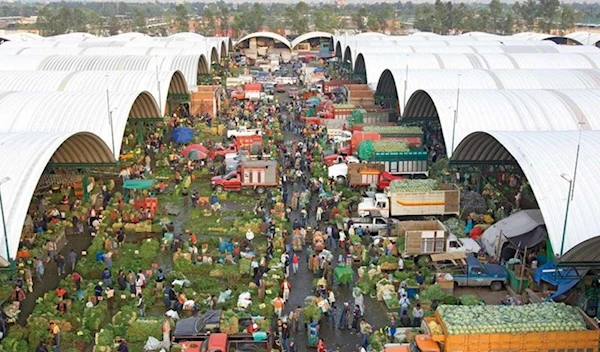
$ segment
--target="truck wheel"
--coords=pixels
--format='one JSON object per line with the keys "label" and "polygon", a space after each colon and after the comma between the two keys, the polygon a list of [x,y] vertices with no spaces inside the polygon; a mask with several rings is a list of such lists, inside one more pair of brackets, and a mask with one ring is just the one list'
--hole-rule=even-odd
{"label": "truck wheel", "polygon": [[260,186],[256,188],[256,192],[257,194],[261,194],[265,193],[265,188]]}
{"label": "truck wheel", "polygon": [[491,283],[490,288],[493,291],[498,291],[502,290],[503,286],[503,283],[499,281],[495,281]]}
{"label": "truck wheel", "polygon": [[338,176],[336,179],[337,183],[340,184],[345,184],[346,182],[346,178],[343,176]]}
{"label": "truck wheel", "polygon": [[215,188],[216,191],[219,192],[223,192],[224,189],[223,186],[219,185],[218,184]]}
{"label": "truck wheel", "polygon": [[215,162],[219,162],[219,163],[223,161],[225,157],[222,155],[218,155],[216,156],[215,156],[214,160]]}

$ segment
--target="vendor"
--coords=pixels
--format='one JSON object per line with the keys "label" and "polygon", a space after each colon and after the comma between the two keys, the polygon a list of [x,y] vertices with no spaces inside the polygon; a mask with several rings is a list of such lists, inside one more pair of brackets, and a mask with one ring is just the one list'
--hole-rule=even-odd
{"label": "vendor", "polygon": [[68,205],[69,203],[69,199],[67,195],[65,195],[62,197],[61,204],[64,205]]}

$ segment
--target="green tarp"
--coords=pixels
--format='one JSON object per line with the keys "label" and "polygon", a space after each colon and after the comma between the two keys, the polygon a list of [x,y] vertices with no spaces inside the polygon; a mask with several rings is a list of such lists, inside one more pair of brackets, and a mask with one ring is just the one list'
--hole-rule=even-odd
{"label": "green tarp", "polygon": [[154,180],[126,180],[123,186],[124,189],[136,189],[138,190],[143,189],[147,189],[152,187],[154,183]]}

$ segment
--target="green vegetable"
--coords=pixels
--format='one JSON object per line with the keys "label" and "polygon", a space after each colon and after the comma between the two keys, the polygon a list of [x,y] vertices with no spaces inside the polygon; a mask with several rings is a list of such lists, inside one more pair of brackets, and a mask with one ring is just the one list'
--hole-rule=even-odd
{"label": "green vegetable", "polygon": [[381,135],[404,135],[408,136],[410,135],[419,136],[423,134],[422,128],[415,126],[364,126],[363,131],[368,132],[373,132],[378,133]]}
{"label": "green vegetable", "polygon": [[427,288],[428,289],[423,290],[420,294],[421,299],[426,300],[442,300],[446,297],[446,293],[442,290],[440,286],[436,284],[437,285],[432,285]]}
{"label": "green vegetable", "polygon": [[389,190],[392,192],[427,192],[441,189],[440,188],[440,184],[437,180],[427,179],[408,179],[406,180],[395,180],[390,183]]}
{"label": "green vegetable", "polygon": [[460,297],[460,301],[462,305],[467,306],[474,306],[479,305],[481,304],[481,300],[476,296],[474,295],[466,294],[461,296]]}
{"label": "green vegetable", "polygon": [[530,304],[519,306],[483,305],[471,306],[458,306],[440,305],[437,310],[450,335],[463,334],[517,333],[559,331],[578,331],[587,330],[586,324],[578,310],[574,307],[561,303],[544,302],[537,304]]}

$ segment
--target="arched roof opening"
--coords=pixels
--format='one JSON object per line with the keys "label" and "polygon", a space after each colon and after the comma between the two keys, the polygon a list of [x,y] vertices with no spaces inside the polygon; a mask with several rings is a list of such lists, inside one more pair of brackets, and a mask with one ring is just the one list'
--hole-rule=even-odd
{"label": "arched roof opening", "polygon": [[211,50],[211,65],[217,63],[219,63],[219,54],[214,46]]}
{"label": "arched roof opening", "polygon": [[337,41],[335,45],[335,57],[339,58],[337,59],[342,59],[342,46],[340,41]]}
{"label": "arched roof opening", "polygon": [[552,70],[548,69],[530,70],[418,70],[394,69],[383,71],[377,83],[376,94],[383,96],[390,96],[398,100],[400,109],[402,112],[407,99],[418,90],[439,89],[456,90],[459,84],[458,80],[460,75],[460,88],[466,90],[493,90],[516,89],[600,89],[600,70]]}
{"label": "arched roof opening", "polygon": [[112,145],[112,135],[116,136],[115,141],[115,157],[118,157],[125,128],[129,119],[154,120],[162,116],[156,101],[152,95],[145,91],[121,92],[109,93],[109,99],[108,103],[112,112],[113,130],[111,131],[108,115],[106,92],[0,92],[0,132],[12,133],[21,132],[87,132],[96,134],[108,145]]}
{"label": "arched roof opening", "polygon": [[559,131],[579,130],[582,122],[585,130],[600,130],[600,90],[541,90],[537,89],[523,90],[461,90],[454,89],[450,90],[418,90],[410,98],[406,104],[403,121],[419,121],[432,119],[440,124],[448,155],[452,155],[453,149],[469,134],[476,131]]}
{"label": "arched roof opening", "polygon": [[[343,57],[343,61],[346,63],[349,63],[352,67],[356,67],[353,64],[353,60],[351,48],[350,46],[347,46],[345,49]],[[364,72],[362,71],[357,71],[360,72]]]}
{"label": "arched roof opening", "polygon": [[[3,217],[0,217],[0,228],[6,227],[7,238],[1,238],[2,243],[8,243],[10,257],[14,259],[17,253],[24,223],[30,203],[39,180],[48,163],[94,164],[103,164],[116,163],[109,146],[99,137],[91,133],[61,132],[25,132],[21,133],[0,133],[0,167],[2,176],[11,178],[6,184],[2,185],[2,194],[6,223],[3,225]],[[0,254],[0,264],[7,265],[6,250],[2,250]],[[0,236],[6,236],[2,230]]]}
{"label": "arched roof opening", "polygon": [[325,38],[329,39],[333,38],[333,34],[327,32],[317,31],[313,31],[315,32],[311,32],[303,34],[294,39],[291,43],[292,50],[295,47],[299,44],[306,41],[313,39],[318,39]]}
{"label": "arched roof opening", "polygon": [[[542,213],[554,254],[561,257],[560,262],[579,264],[600,261],[600,219],[597,215],[600,210],[600,202],[597,195],[600,190],[600,157],[597,152],[600,147],[600,131],[548,131],[526,132],[505,132],[493,131],[488,133],[480,132],[472,133],[461,142],[451,160],[471,162],[480,161],[501,163],[507,161],[515,161],[523,171],[529,183]],[[575,161],[578,148],[580,153],[577,168],[577,178],[574,180]],[[572,194],[569,192],[570,183],[562,177],[573,180]],[[567,198],[572,195],[567,216],[566,215]]]}
{"label": "arched roof opening", "polygon": [[571,39],[583,45],[600,47],[600,34],[596,33],[586,32],[574,32],[566,35],[566,37]]}
{"label": "arched roof opening", "polygon": [[287,48],[291,50],[292,46],[290,42],[284,37],[276,33],[264,31],[260,31],[262,32],[257,32],[249,34],[245,36],[240,39],[235,43],[234,48],[238,48],[242,46],[242,44],[250,40],[250,39],[254,39],[265,38],[270,39],[276,43],[280,43]]}
{"label": "arched roof opening", "polygon": [[220,45],[220,58],[223,59],[227,57],[228,50],[227,46],[227,42],[226,44],[225,42]]}

